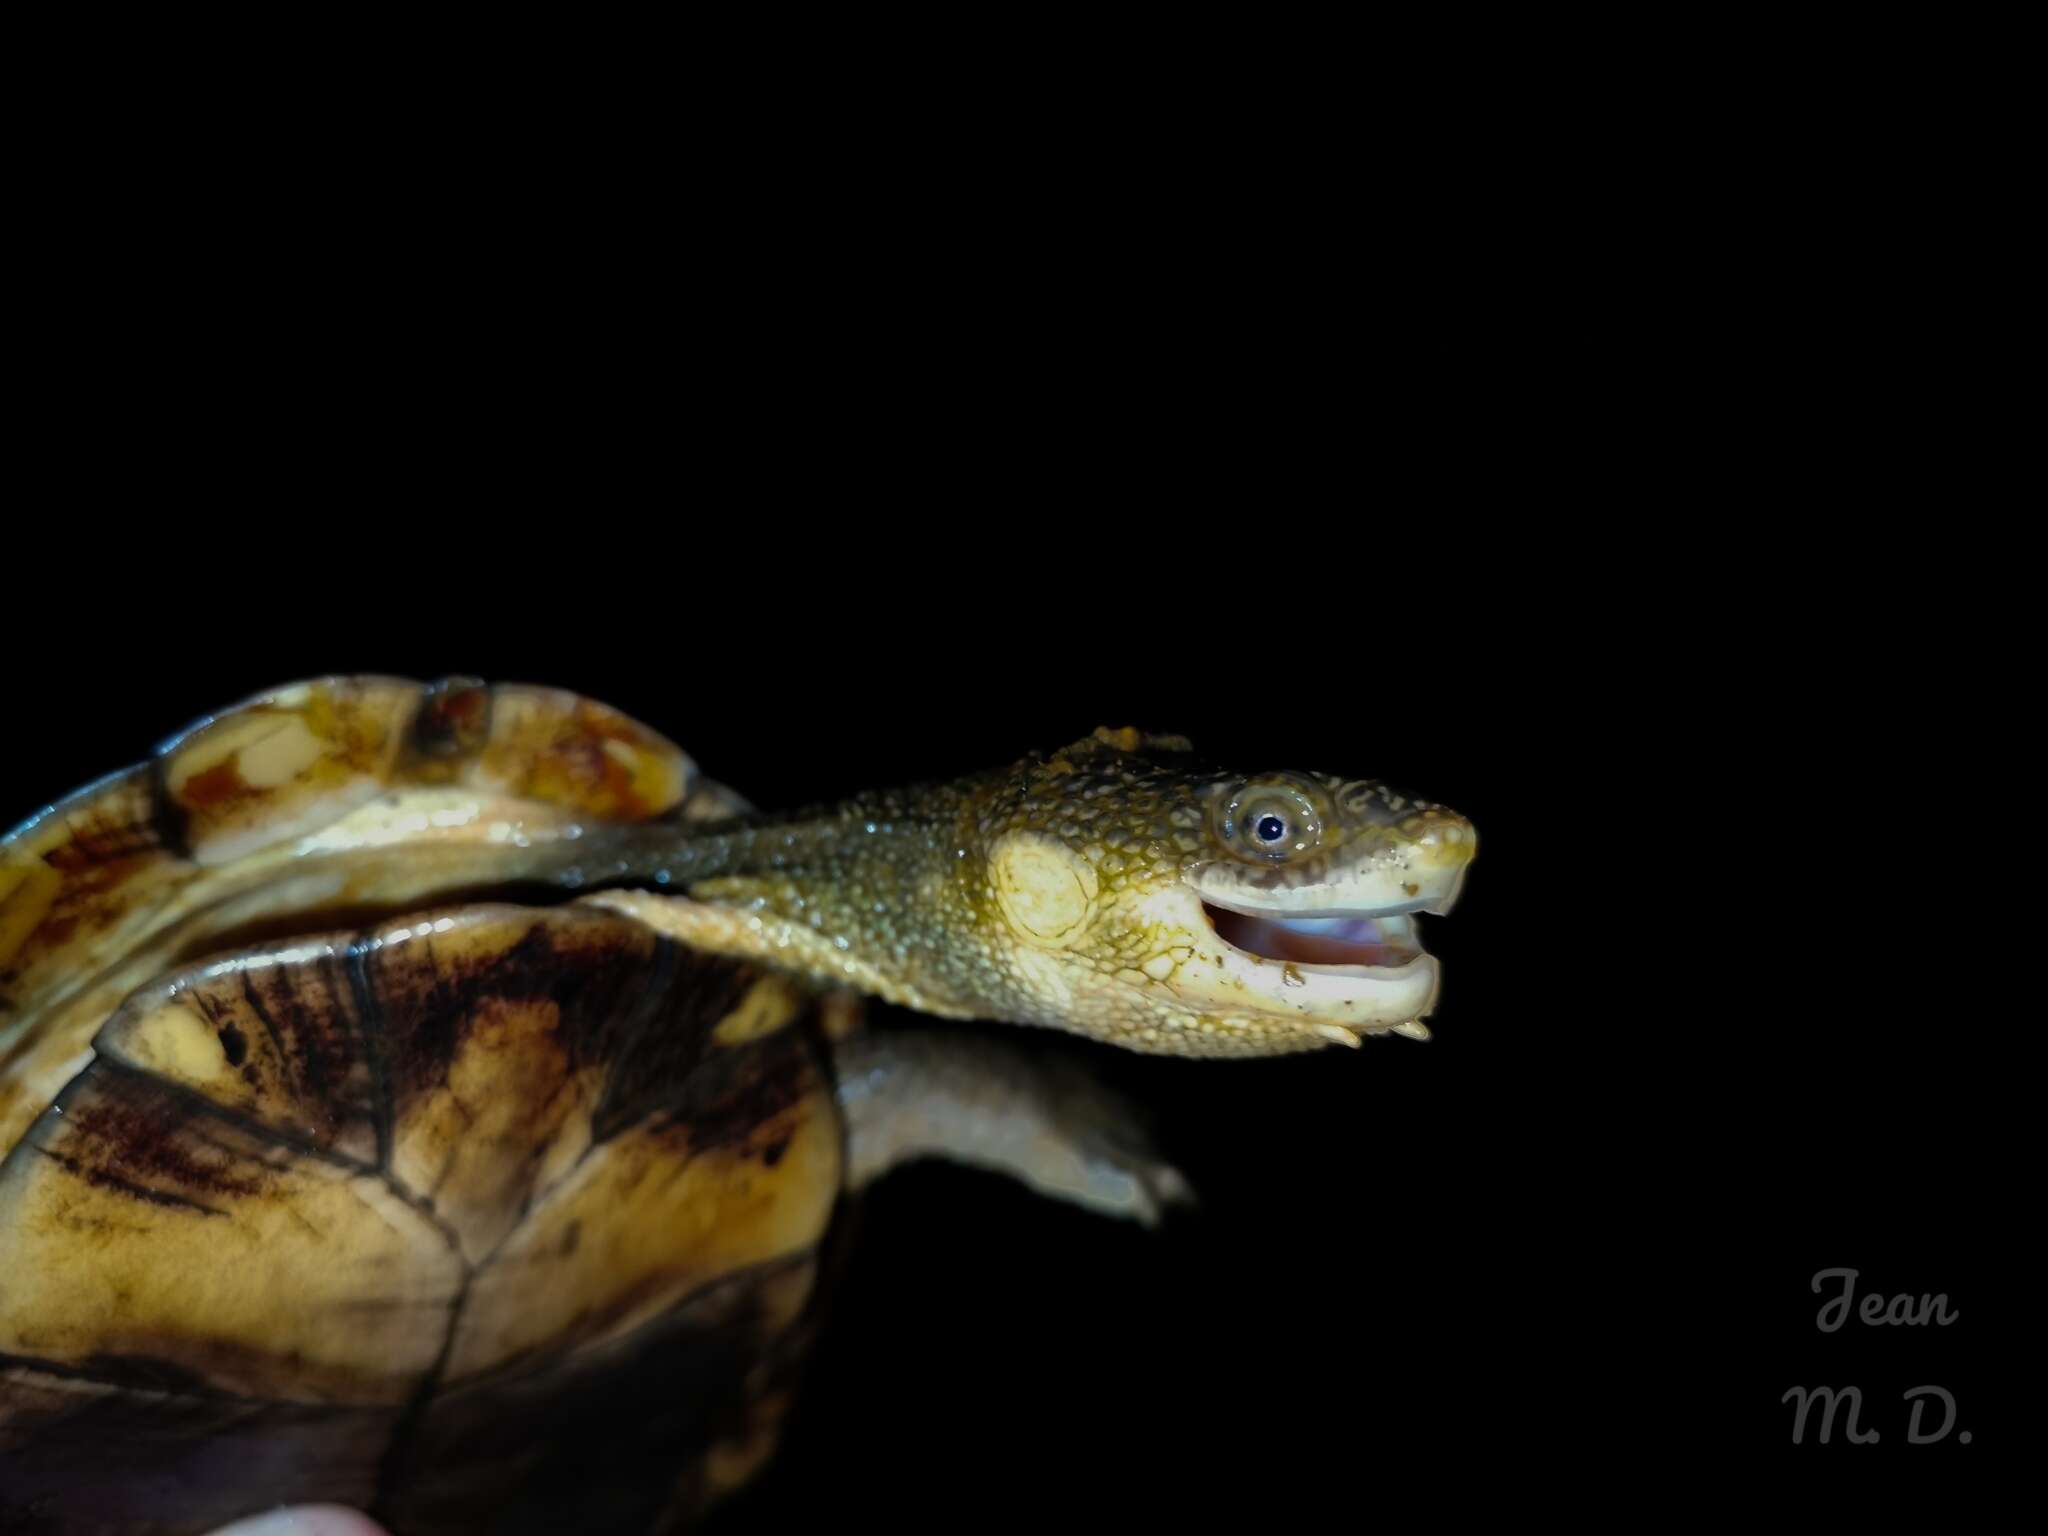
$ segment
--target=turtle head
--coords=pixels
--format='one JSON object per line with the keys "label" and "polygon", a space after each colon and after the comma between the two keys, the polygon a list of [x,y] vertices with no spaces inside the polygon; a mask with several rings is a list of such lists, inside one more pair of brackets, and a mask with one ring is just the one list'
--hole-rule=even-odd
{"label": "turtle head", "polygon": [[975,796],[973,899],[1005,973],[1031,1019],[1144,1050],[1196,1055],[1263,1054],[1358,1042],[1365,1033],[1394,1032],[1420,1037],[1438,987],[1438,966],[1417,938],[1417,914],[1449,911],[1476,849],[1475,829],[1457,813],[1369,780],[1296,770],[1224,771],[1202,764],[1183,739],[1106,729],[1060,752],[1026,761]]}
{"label": "turtle head", "polygon": [[1207,1057],[1302,1051],[1391,1031],[1425,1039],[1439,968],[1417,941],[1416,914],[1448,911],[1477,845],[1472,825],[1454,812],[1371,781],[1297,770],[1229,772],[1203,764],[1182,739],[1103,729],[1070,747],[957,783],[877,794],[823,811],[735,819],[677,837],[674,828],[625,828],[640,852],[616,860],[617,874],[639,876],[686,897],[616,894],[602,898],[697,946],[750,955],[934,1014],[1052,1026],[1142,1051]]}

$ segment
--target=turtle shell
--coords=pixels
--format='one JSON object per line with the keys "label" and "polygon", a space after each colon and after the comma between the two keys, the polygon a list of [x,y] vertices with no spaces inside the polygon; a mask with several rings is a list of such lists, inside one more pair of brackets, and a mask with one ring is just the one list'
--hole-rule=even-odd
{"label": "turtle shell", "polygon": [[600,705],[547,690],[331,678],[254,700],[172,741],[154,761],[51,808],[0,845],[0,1529],[196,1533],[278,1501],[332,1501],[370,1508],[399,1531],[647,1530],[684,1522],[764,1458],[813,1318],[819,1258],[842,1182],[842,1134],[819,1041],[850,1006],[753,964],[683,949],[625,915],[591,906],[435,905],[409,916],[374,915],[530,877],[536,851],[596,820],[724,812],[735,804],[664,740]]}

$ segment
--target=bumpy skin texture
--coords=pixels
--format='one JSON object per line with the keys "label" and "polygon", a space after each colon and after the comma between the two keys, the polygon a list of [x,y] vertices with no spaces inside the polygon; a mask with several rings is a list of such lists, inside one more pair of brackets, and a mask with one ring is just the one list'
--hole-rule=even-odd
{"label": "bumpy skin texture", "polygon": [[[1242,953],[1219,938],[1203,900],[1295,918],[1402,907],[1443,910],[1454,897],[1477,841],[1463,817],[1372,782],[1298,773],[1247,775],[1206,766],[1178,740],[1105,729],[1067,749],[959,782],[870,795],[829,810],[713,823],[677,840],[657,828],[622,828],[585,850],[588,879],[634,878],[688,891],[690,901],[637,893],[598,898],[702,947],[757,955],[936,1015],[1054,1026],[1141,1051],[1201,1056],[1257,1055],[1312,1049],[1402,1027],[1413,1034],[1435,994],[1435,963],[1422,955],[1406,966],[1323,967]],[[1285,810],[1289,845],[1274,852],[1255,846],[1234,808]]]}

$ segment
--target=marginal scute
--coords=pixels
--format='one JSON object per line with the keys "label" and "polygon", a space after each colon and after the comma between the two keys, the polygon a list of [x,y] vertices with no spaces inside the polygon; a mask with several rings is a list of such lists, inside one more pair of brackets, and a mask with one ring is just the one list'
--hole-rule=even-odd
{"label": "marginal scute", "polygon": [[0,838],[0,1046],[4,1046],[7,999],[20,984],[28,967],[45,952],[63,945],[75,933],[114,925],[161,890],[167,875],[183,873],[184,864],[163,850],[149,766],[115,774],[62,800]]}
{"label": "marginal scute", "polygon": [[404,728],[417,705],[418,685],[393,680],[332,678],[298,685],[253,699],[185,733],[162,749],[160,767],[165,793],[181,821],[184,846],[199,865],[218,865],[325,824],[381,791],[402,744]]}
{"label": "marginal scute", "polygon": [[518,685],[489,688],[471,679],[453,679],[426,687],[401,680],[336,677],[301,683],[248,701],[174,739],[161,753],[162,782],[192,857],[203,865],[219,864],[326,825],[388,787],[457,783],[568,808],[602,819],[637,820],[663,813],[681,801],[695,772],[689,759],[664,738],[610,707],[562,690]]}
{"label": "marginal scute", "polygon": [[425,687],[412,726],[408,749],[419,761],[413,769],[423,780],[432,777],[432,765],[452,764],[474,757],[489,740],[491,717],[491,687],[478,678],[456,677],[442,679]]}
{"label": "marginal scute", "polygon": [[546,802],[569,805],[603,819],[638,820],[663,814],[682,801],[694,776],[694,765],[666,739],[609,706],[559,690],[525,686],[500,686],[494,692],[490,733],[470,782]]}

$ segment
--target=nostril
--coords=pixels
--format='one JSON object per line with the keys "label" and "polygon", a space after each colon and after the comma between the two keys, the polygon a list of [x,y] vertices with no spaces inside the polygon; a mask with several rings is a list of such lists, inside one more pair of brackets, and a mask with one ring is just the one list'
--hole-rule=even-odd
{"label": "nostril", "polygon": [[1454,815],[1431,815],[1417,820],[1410,833],[1419,847],[1442,860],[1469,860],[1476,852],[1477,834],[1470,823]]}

